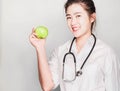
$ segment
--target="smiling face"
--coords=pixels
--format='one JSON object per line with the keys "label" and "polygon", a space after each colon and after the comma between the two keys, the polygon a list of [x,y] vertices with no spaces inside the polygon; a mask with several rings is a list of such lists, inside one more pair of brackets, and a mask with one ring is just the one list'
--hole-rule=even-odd
{"label": "smiling face", "polygon": [[89,34],[87,33],[91,34],[91,25],[93,21],[94,23],[95,17],[94,19],[94,14],[89,15],[85,9],[84,9],[83,5],[76,3],[75,3],[71,5],[67,8],[66,15],[67,23],[70,30],[75,37],[80,37],[85,34]]}

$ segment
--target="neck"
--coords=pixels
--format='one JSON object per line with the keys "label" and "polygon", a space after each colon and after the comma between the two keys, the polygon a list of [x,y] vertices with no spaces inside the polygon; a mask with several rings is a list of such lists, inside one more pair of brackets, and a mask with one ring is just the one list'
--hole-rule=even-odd
{"label": "neck", "polygon": [[85,44],[87,40],[91,35],[91,32],[87,32],[89,33],[86,33],[81,36],[76,38],[76,44],[77,52],[79,53],[82,48]]}

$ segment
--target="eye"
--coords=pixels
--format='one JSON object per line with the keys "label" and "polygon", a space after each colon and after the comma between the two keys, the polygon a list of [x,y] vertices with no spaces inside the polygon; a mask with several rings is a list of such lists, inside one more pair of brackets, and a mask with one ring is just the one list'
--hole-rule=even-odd
{"label": "eye", "polygon": [[82,16],[80,15],[75,16],[78,18]]}
{"label": "eye", "polygon": [[72,18],[70,17],[66,17],[67,20]]}

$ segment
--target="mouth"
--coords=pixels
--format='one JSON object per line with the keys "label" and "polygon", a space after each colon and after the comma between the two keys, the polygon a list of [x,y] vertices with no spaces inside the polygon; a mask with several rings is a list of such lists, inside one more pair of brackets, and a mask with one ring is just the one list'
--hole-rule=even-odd
{"label": "mouth", "polygon": [[75,32],[79,30],[79,28],[77,27],[72,27],[72,31]]}

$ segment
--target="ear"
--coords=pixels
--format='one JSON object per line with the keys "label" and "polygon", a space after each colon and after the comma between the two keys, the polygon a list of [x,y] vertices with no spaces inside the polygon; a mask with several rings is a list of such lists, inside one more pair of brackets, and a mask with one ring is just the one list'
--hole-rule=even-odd
{"label": "ear", "polygon": [[94,14],[91,14],[90,18],[91,17],[90,19],[91,23],[95,21],[96,19],[96,13],[92,13]]}

